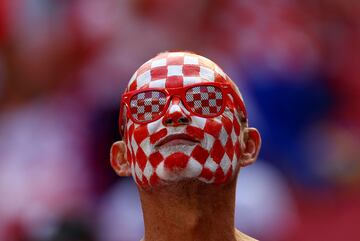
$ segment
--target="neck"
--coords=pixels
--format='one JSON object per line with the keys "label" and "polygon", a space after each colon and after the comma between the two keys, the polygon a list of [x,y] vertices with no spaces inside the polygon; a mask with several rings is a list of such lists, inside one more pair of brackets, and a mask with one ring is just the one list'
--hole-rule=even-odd
{"label": "neck", "polygon": [[225,185],[215,185],[202,183],[198,181],[186,181],[166,186],[159,187],[148,190],[139,189],[144,217],[145,233],[145,241],[166,241],[170,240],[175,241],[233,241],[237,240],[234,228],[234,214],[236,179]]}

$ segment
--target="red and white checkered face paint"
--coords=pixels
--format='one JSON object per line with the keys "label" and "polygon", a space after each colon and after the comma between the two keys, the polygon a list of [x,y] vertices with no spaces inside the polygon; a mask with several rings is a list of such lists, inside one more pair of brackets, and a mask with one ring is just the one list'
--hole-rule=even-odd
{"label": "red and white checkered face paint", "polygon": [[[234,101],[234,97],[229,94],[225,109],[221,112],[224,102],[224,92],[215,85],[203,85],[190,87],[198,83],[232,83],[229,77],[213,62],[201,56],[185,52],[170,52],[160,54],[147,62],[137,70],[131,79],[125,94],[130,93],[129,106],[122,107],[121,124],[124,128],[124,138],[128,160],[131,166],[132,175],[138,185],[144,188],[186,179],[196,179],[208,183],[224,183],[235,174],[238,167],[238,161],[241,155],[240,140],[241,132],[239,116],[246,117],[245,109],[241,114]],[[170,90],[175,89],[180,89],[185,92],[182,98],[176,95],[169,97],[162,89]]]}

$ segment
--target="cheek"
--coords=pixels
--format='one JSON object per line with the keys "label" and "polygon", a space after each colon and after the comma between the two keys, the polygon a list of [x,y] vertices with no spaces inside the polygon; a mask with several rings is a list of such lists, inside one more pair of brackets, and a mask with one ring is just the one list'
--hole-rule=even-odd
{"label": "cheek", "polygon": [[149,137],[149,133],[148,130],[147,125],[138,125],[134,127],[133,136],[133,137],[135,141],[138,145],[142,143],[145,139]]}
{"label": "cheek", "polygon": [[233,153],[233,171],[235,171],[237,167],[238,163],[238,160],[240,160],[242,153],[240,140],[240,136],[242,135],[241,131],[240,120],[239,118],[240,114],[234,109],[233,108],[230,112],[232,117],[230,124],[232,127],[230,134],[231,143],[226,143],[229,148]]}
{"label": "cheek", "polygon": [[203,171],[200,177],[207,182],[220,184],[224,183],[232,177],[236,172],[239,159],[241,155],[241,150],[239,141],[240,129],[240,124],[235,112],[227,108],[222,115],[218,116],[218,117],[207,120],[204,128],[205,132],[205,137],[210,144],[208,149],[210,154],[204,165]]}
{"label": "cheek", "polygon": [[142,187],[153,186],[158,183],[159,179],[155,172],[156,167],[162,159],[162,157],[159,152],[154,152],[153,146],[158,140],[167,135],[167,131],[161,123],[161,120],[142,125],[136,124],[129,121],[126,130],[125,136],[125,140],[127,152],[128,161],[130,162],[132,171],[132,175],[135,181],[138,185]]}
{"label": "cheek", "polygon": [[152,145],[159,141],[160,139],[165,137],[167,134],[167,130],[168,129],[165,128],[161,129],[161,130],[154,133],[155,134],[150,135],[150,142]]}
{"label": "cheek", "polygon": [[[191,165],[185,165],[189,160],[179,156],[179,152],[175,155],[167,155],[157,152],[153,152],[152,146],[160,139],[169,134],[167,129],[162,123],[161,118],[157,121],[144,125],[140,125],[129,122],[126,129],[125,138],[128,159],[131,164],[133,176],[137,184],[144,187],[148,185],[157,185],[162,177],[156,175],[155,170],[160,162],[164,161],[163,167],[170,170],[184,169],[185,176],[196,177],[205,182],[219,184],[227,182],[236,172],[239,159],[241,155],[241,150],[239,141],[240,131],[240,124],[235,111],[227,108],[222,115],[214,118],[204,118],[191,115],[192,123],[186,127],[185,131],[203,141],[201,145],[196,146],[188,156],[191,156],[196,163],[197,171],[192,173]],[[147,162],[150,162],[154,169],[151,175],[145,177]],[[169,154],[174,153],[170,151]]]}
{"label": "cheek", "polygon": [[142,147],[143,143],[144,142],[149,139],[149,135],[147,127],[147,125],[142,125],[134,124],[133,127],[133,131],[129,133],[129,142],[128,149],[130,149],[132,162],[133,161],[137,160],[135,161],[142,163],[146,162],[146,156],[144,151]]}
{"label": "cheek", "polygon": [[126,125],[124,134],[124,139],[126,146],[127,161],[131,164],[133,162],[133,158],[131,145],[134,129],[134,123],[130,121],[128,121],[127,125]]}
{"label": "cheek", "polygon": [[132,163],[136,160],[140,159],[143,162],[144,157],[150,146],[149,144],[150,140],[150,135],[148,129],[148,124],[141,125],[137,124],[134,123],[129,120],[127,124],[125,136],[125,140],[127,152],[127,157],[129,162]]}

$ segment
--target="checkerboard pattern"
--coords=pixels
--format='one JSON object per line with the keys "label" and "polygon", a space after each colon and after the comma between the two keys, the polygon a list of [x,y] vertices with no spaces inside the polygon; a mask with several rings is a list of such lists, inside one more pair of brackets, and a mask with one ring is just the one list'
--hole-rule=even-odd
{"label": "checkerboard pattern", "polygon": [[[234,107],[234,103],[229,103],[221,115],[209,118],[193,115],[185,109],[181,102],[171,102],[169,107],[164,116],[155,121],[144,124],[137,124],[127,119],[124,138],[127,148],[127,158],[131,165],[132,175],[139,187],[148,187],[189,178],[198,180],[208,183],[224,183],[232,177],[236,172],[241,154],[240,141],[241,131],[239,118],[240,114]],[[181,87],[202,82],[226,82],[230,81],[229,77],[213,62],[199,55],[181,52],[174,52],[161,54],[147,62],[136,71],[129,83],[127,91],[150,88],[162,88]],[[221,92],[212,87],[212,89],[193,89],[189,95],[189,101],[193,100],[193,111],[204,114],[213,113],[221,106]],[[155,147],[157,143],[169,135],[185,133],[201,142],[193,145],[174,145]],[[145,95],[136,98],[131,104],[131,108],[138,108],[138,119],[148,120],[158,109],[146,109],[147,104],[151,105],[152,100]],[[190,120],[187,124],[175,126],[164,125],[163,119],[169,114],[170,110],[176,110],[174,114],[186,116]],[[206,101],[205,92],[213,97],[213,101]],[[144,109],[138,107],[144,105]],[[159,111],[162,105],[159,104]]]}
{"label": "checkerboard pattern", "polygon": [[[145,125],[134,124],[130,119],[127,124],[127,133],[125,136],[125,142],[127,147],[127,156],[131,164],[132,174],[137,184],[142,187],[153,186],[170,181],[174,181],[186,178],[195,178],[208,183],[215,183],[220,184],[225,182],[236,172],[237,164],[241,154],[239,138],[240,132],[240,123],[236,113],[227,108],[223,115],[213,118],[204,118],[192,116],[192,120],[191,124],[175,128],[163,126],[160,119]],[[176,133],[184,133],[202,140],[199,144],[192,146],[184,146],[179,149],[165,148],[156,150],[152,147],[165,136]]]}
{"label": "checkerboard pattern", "polygon": [[[134,73],[129,82],[126,92],[136,90],[142,88],[161,88],[182,87],[191,84],[203,82],[225,82],[227,83],[232,82],[228,75],[216,64],[212,61],[202,56],[187,52],[166,52],[158,55],[155,58],[151,59],[145,63]],[[241,99],[242,99],[240,92],[238,92]]]}
{"label": "checkerboard pattern", "polygon": [[133,96],[133,97],[130,102],[130,111],[135,119],[139,121],[146,121],[150,120],[154,118],[160,113],[162,112],[165,106],[166,102],[166,96],[163,92],[157,91],[145,91]]}
{"label": "checkerboard pattern", "polygon": [[200,86],[189,89],[186,93],[186,102],[190,107],[192,111],[201,115],[212,116],[218,113],[221,109],[223,102],[223,98],[221,90],[216,87],[212,86]]}

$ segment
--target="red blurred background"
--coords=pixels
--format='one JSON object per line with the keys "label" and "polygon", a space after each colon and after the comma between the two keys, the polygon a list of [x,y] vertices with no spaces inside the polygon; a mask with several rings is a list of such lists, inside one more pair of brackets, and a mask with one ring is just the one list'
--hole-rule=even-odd
{"label": "red blurred background", "polygon": [[360,222],[360,137],[360,2],[355,0],[224,0],[176,1],[154,0],[31,0],[0,0],[0,241],[76,241],[136,241],[142,237],[142,217],[135,186],[131,180],[117,177],[110,167],[108,157],[111,143],[118,139],[117,119],[120,96],[132,74],[140,65],[160,52],[168,50],[189,50],[208,57],[216,62],[236,81],[243,93],[249,112],[250,124],[258,128],[262,134],[263,144],[259,162],[241,172],[236,203],[236,224],[239,229],[261,240],[360,240],[360,231],[357,227]]}

